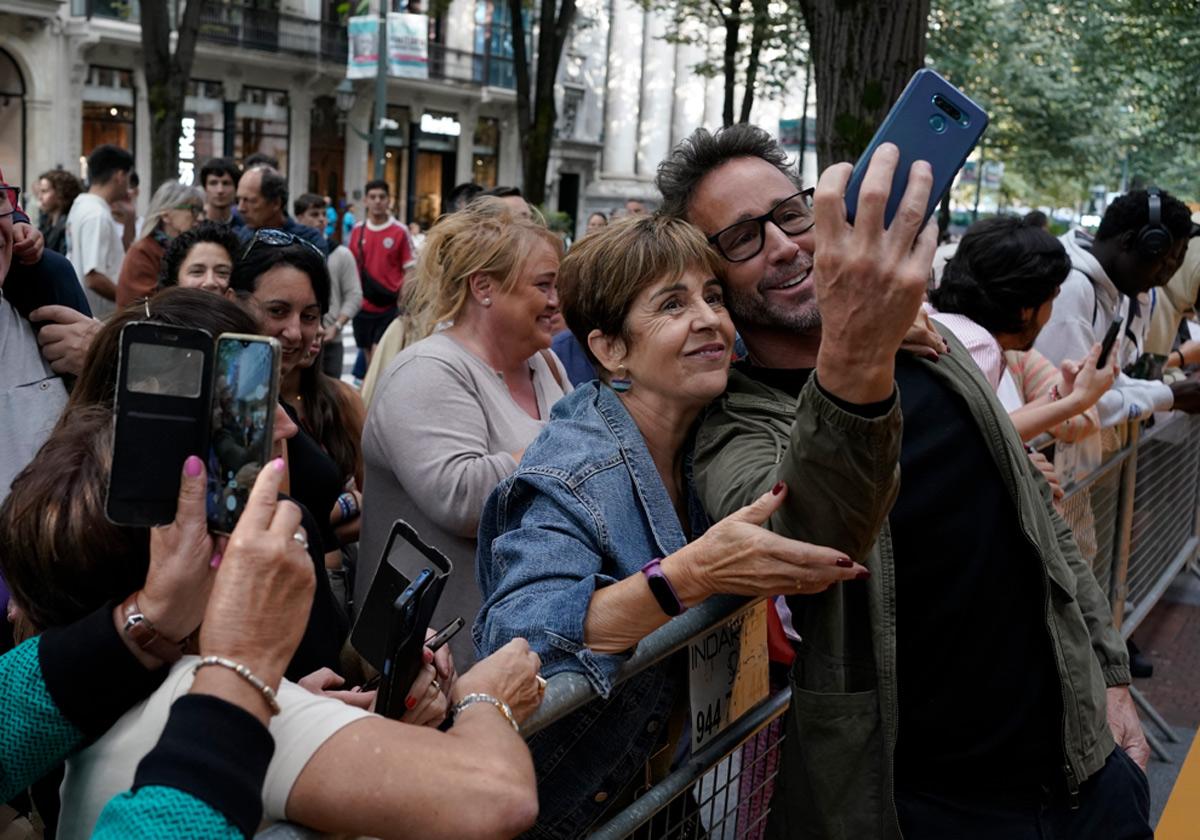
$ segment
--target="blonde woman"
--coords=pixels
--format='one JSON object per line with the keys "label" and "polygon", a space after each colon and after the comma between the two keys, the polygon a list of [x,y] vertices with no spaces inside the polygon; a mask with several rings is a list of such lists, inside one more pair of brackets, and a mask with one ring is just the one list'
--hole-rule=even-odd
{"label": "blonde woman", "polygon": [[[365,479],[361,547],[354,588],[359,604],[367,592],[394,519],[402,517],[453,560],[456,569],[443,595],[434,621],[444,623],[460,615],[471,623],[481,603],[474,572],[477,527],[484,502],[497,483],[515,470],[523,452],[544,426],[555,402],[571,389],[560,363],[551,353],[552,321],[559,307],[555,285],[562,246],[557,236],[538,223],[512,214],[499,199],[485,199],[438,221],[429,232],[416,267],[416,285],[408,299],[411,328],[419,339],[399,354],[379,377],[363,433]],[[469,634],[460,633],[451,645],[458,669],[475,661]]]}
{"label": "blonde woman", "polygon": [[175,237],[190,230],[203,214],[204,200],[202,190],[170,180],[163,183],[153,195],[139,237],[130,247],[123,260],[116,291],[116,303],[119,308],[152,295],[156,289],[166,248]]}

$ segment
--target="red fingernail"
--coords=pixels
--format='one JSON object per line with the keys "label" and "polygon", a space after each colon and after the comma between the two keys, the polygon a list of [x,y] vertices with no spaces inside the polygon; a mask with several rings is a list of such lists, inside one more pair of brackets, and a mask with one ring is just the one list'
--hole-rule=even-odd
{"label": "red fingernail", "polygon": [[836,561],[836,565],[843,568],[849,568],[853,566],[853,562],[848,558],[842,557],[844,558],[840,558]]}
{"label": "red fingernail", "polygon": [[864,570],[858,573],[855,577],[856,580],[866,580],[870,578],[871,574],[869,570]]}
{"label": "red fingernail", "polygon": [[416,705],[417,701],[415,697],[410,696],[405,699],[405,705],[408,710],[412,710]]}
{"label": "red fingernail", "polygon": [[202,462],[199,457],[193,455],[188,457],[185,462],[184,469],[186,475],[193,478],[199,476],[202,470]]}
{"label": "red fingernail", "polygon": [[784,490],[785,486],[784,482],[780,481],[774,485],[771,491],[772,495],[779,495]]}
{"label": "red fingernail", "polygon": [[222,561],[222,557],[221,553],[215,553],[210,560],[210,568],[217,569],[220,565]]}
{"label": "red fingernail", "polygon": [[429,664],[433,662],[434,658],[434,654],[427,648],[423,650],[423,656],[425,664]]}

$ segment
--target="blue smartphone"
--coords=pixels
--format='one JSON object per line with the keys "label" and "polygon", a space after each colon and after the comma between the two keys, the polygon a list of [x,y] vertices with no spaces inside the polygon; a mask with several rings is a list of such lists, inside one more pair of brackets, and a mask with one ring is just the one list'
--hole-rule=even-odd
{"label": "blue smartphone", "polygon": [[848,220],[854,221],[859,193],[870,160],[880,143],[891,142],[899,148],[900,155],[885,213],[885,226],[890,226],[906,187],[911,164],[918,160],[926,160],[932,167],[933,183],[925,216],[927,222],[987,127],[987,113],[968,97],[931,69],[921,69],[915,73],[856,164],[847,188],[845,198]]}

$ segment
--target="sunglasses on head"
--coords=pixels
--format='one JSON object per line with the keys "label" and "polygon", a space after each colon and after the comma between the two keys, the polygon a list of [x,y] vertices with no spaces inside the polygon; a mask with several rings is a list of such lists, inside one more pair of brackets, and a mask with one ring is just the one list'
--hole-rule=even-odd
{"label": "sunglasses on head", "polygon": [[251,240],[243,252],[241,258],[245,259],[251,252],[256,245],[261,244],[272,247],[286,247],[297,243],[301,244],[323,259],[325,258],[320,249],[311,242],[296,235],[282,230],[270,228],[256,230]]}

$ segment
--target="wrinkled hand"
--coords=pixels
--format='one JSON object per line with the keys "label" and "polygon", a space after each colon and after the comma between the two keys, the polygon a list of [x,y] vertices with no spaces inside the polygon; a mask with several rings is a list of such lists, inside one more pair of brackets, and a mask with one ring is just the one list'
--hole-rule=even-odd
{"label": "wrinkled hand", "polygon": [[893,392],[894,357],[917,315],[931,269],[937,238],[936,225],[925,225],[924,218],[932,182],[932,171],[928,163],[919,160],[912,165],[904,195],[890,227],[884,229],[884,214],[899,156],[897,147],[886,142],[875,151],[860,190],[857,214],[853,224],[848,223],[844,196],[852,170],[849,164],[838,164],[824,171],[813,196],[817,246],[814,258],[814,283],[823,325],[817,370],[820,383],[829,392],[847,401],[859,404],[884,400]]}
{"label": "wrinkled hand", "polygon": [[1073,401],[1078,402],[1078,411],[1085,411],[1093,406],[1111,386],[1119,372],[1119,365],[1115,359],[1107,366],[1100,368],[1096,367],[1102,345],[1098,343],[1093,345],[1087,357],[1077,362],[1068,360],[1063,362],[1061,366],[1062,383],[1061,394],[1065,397],[1073,397]]}
{"label": "wrinkled hand", "polygon": [[907,332],[901,345],[900,349],[929,360],[936,362],[941,354],[949,352],[949,345],[934,326],[927,312],[923,308],[918,310],[917,317]]}
{"label": "wrinkled hand", "polygon": [[366,710],[371,708],[376,696],[376,691],[362,691],[357,688],[342,691],[336,690],[345,684],[345,679],[329,668],[323,667],[318,670],[307,675],[299,680],[297,684],[311,693],[338,700],[352,706]]}
{"label": "wrinkled hand", "polygon": [[1107,720],[1118,747],[1124,750],[1144,772],[1151,754],[1128,686],[1116,686],[1106,689]]}
{"label": "wrinkled hand", "polygon": [[202,655],[221,655],[243,664],[270,686],[277,686],[303,634],[311,607],[315,581],[313,565],[306,548],[292,536],[301,530],[300,507],[289,501],[276,500],[284,472],[281,460],[275,460],[261,470],[222,557],[201,628],[200,647]]}
{"label": "wrinkled hand", "polygon": [[102,322],[68,307],[59,305],[48,305],[33,310],[30,314],[30,322],[42,325],[36,337],[43,356],[55,373],[78,375],[82,372],[92,342],[102,326]]}
{"label": "wrinkled hand", "polygon": [[869,577],[869,571],[840,551],[783,537],[761,527],[782,504],[787,494],[786,486],[778,485],[754,502],[719,521],[701,537],[663,560],[662,569],[686,605],[690,606],[714,594],[732,594],[749,596],[818,593],[839,582]]}
{"label": "wrinkled hand", "polygon": [[486,693],[507,703],[518,723],[523,723],[539,706],[543,696],[537,677],[541,664],[540,659],[523,638],[516,638],[488,657],[475,664],[471,669],[459,678],[452,693],[452,701],[457,702],[470,693]]}
{"label": "wrinkled hand", "polygon": [[28,223],[18,222],[13,225],[13,241],[12,252],[17,261],[25,265],[33,265],[40,261],[44,248],[44,237],[40,231]]}
{"label": "wrinkled hand", "polygon": [[199,626],[204,615],[224,539],[217,543],[208,532],[206,513],[206,475],[203,460],[191,455],[183,465],[176,517],[171,524],[150,529],[150,563],[145,584],[138,598],[138,606],[160,634],[172,641],[183,640]]}
{"label": "wrinkled hand", "polygon": [[1053,501],[1057,503],[1063,498],[1065,494],[1058,477],[1054,465],[1042,453],[1036,451],[1029,454],[1029,459],[1033,464],[1042,474],[1050,486],[1053,494]]}
{"label": "wrinkled hand", "polygon": [[444,720],[449,708],[448,699],[433,663],[433,654],[424,649],[424,659],[421,669],[409,689],[405,702],[406,711],[401,718],[403,722],[420,726],[437,726]]}

